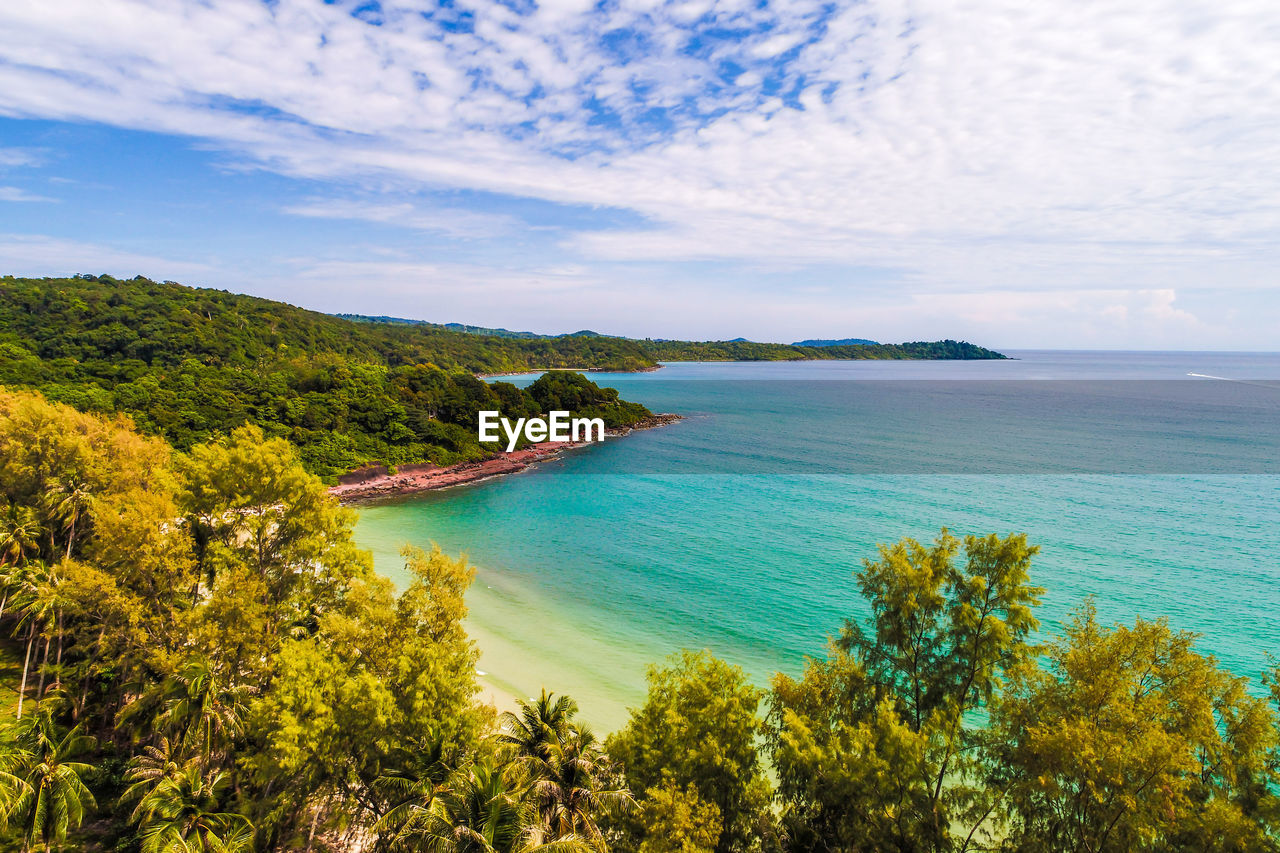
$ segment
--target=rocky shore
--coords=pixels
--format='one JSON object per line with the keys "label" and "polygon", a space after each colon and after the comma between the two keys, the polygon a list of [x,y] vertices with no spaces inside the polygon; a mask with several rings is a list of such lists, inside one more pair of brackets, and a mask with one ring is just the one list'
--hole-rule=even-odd
{"label": "rocky shore", "polygon": [[[328,491],[345,505],[451,487],[522,471],[539,462],[556,457],[568,450],[584,446],[591,442],[553,442],[547,441],[508,453],[500,452],[487,459],[447,466],[426,464],[401,466],[393,473],[385,466],[372,466],[354,471],[340,478],[340,482]],[[670,413],[654,414],[629,428],[611,429],[606,432],[607,437],[625,436],[633,431],[660,427],[682,419],[680,415]]]}

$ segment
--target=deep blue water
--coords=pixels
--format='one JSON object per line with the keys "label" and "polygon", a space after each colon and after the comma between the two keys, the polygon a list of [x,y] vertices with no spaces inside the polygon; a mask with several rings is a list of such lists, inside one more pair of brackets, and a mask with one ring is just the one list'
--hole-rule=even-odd
{"label": "deep blue water", "polygon": [[957,534],[1024,532],[1041,547],[1032,579],[1047,589],[1040,616],[1049,635],[1090,595],[1104,620],[1167,617],[1174,626],[1201,633],[1199,647],[1241,675],[1257,679],[1280,642],[1280,354],[1027,352],[1008,362],[836,362],[672,365],[653,373],[592,376],[656,410],[687,414],[684,422],[578,451],[513,477],[363,508],[357,535],[383,573],[400,578],[398,548],[407,541],[466,553],[479,568],[469,627],[485,653],[480,665],[490,683],[517,695],[535,694],[541,686],[578,697],[588,718],[609,729],[643,696],[644,666],[682,647],[706,647],[747,669],[762,684],[777,670],[795,673],[845,618],[865,613],[852,575],[878,544],[909,536],[931,539],[944,524]]}

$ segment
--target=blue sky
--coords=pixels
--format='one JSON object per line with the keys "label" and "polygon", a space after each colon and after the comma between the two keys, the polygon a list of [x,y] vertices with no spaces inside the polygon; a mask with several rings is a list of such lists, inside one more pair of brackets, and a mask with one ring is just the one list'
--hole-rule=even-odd
{"label": "blue sky", "polygon": [[270,296],[308,307],[558,332],[585,328],[636,336],[792,340],[804,337],[963,338],[1001,347],[1276,349],[1280,336],[1280,5],[1260,0],[1133,0],[1124,4],[999,0],[720,2],[457,0],[448,3],[293,0],[6,0],[0,17],[0,271],[26,275],[92,272],[147,276]]}

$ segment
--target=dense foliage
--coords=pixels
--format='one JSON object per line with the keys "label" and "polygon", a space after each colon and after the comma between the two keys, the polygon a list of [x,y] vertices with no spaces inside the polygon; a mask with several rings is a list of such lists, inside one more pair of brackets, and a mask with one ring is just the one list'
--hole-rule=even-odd
{"label": "dense foliage", "polygon": [[457,323],[434,323],[427,321],[401,318],[382,315],[376,316],[342,313],[333,316],[359,322],[401,324],[427,327],[494,337],[526,339],[566,338],[573,337],[608,337],[589,330],[552,335],[523,331],[514,331],[503,328],[486,327]]}
{"label": "dense foliage", "polygon": [[644,341],[645,351],[658,361],[787,361],[810,360],[986,360],[1007,358],[1002,354],[970,343],[951,340],[894,344],[857,344],[821,346],[762,343],[739,340],[719,342]]}
{"label": "dense foliage", "polygon": [[[656,366],[656,359],[987,358],[1000,355],[957,341],[817,348],[741,342],[723,343],[644,342],[585,333],[543,338],[508,333],[485,335],[427,323],[331,316],[264,299],[137,278],[125,282],[105,275],[55,279],[0,278],[0,385],[32,388],[84,411],[128,413],[142,429],[184,450],[249,423],[295,444],[307,469],[328,479],[367,464],[453,463],[480,459],[496,450],[476,441],[476,412],[494,408],[513,418],[550,411],[534,392],[476,380],[475,374],[566,368],[634,370]],[[630,426],[650,414],[641,406],[618,401],[616,393],[579,378],[572,393],[547,392],[545,399],[572,398],[574,415],[603,418],[609,427]]]}
{"label": "dense foliage", "polygon": [[249,423],[297,445],[308,470],[328,478],[372,462],[395,464],[429,461],[444,464],[481,458],[495,450],[476,441],[476,412],[495,408],[514,418],[548,412],[554,401],[571,398],[575,414],[603,418],[609,427],[627,426],[650,414],[641,406],[620,401],[612,389],[601,389],[578,374],[550,374],[526,392],[504,383],[484,384],[472,372],[599,364],[630,368],[651,364],[635,345],[604,340],[516,341],[410,327],[355,323],[261,299],[144,280],[120,281],[105,277],[68,279],[5,279],[0,282],[0,385],[33,388],[84,411],[125,412],[143,429],[183,450]]}
{"label": "dense foliage", "polygon": [[950,340],[885,344],[862,338],[828,339],[810,339],[788,344],[752,342],[742,338],[725,341],[684,341],[660,339],[636,339],[611,337],[587,330],[553,336],[452,323],[440,324],[382,316],[376,317],[344,314],[337,316],[366,323],[407,325],[516,339],[543,339],[591,338],[639,343],[647,355],[655,360],[668,362],[691,361],[773,361],[826,359],[837,360],[986,360],[1007,358],[1001,353],[968,343]]}
{"label": "dense foliage", "polygon": [[594,810],[625,800],[624,793],[593,782],[599,750],[590,732],[567,717],[533,758],[496,741],[493,711],[475,702],[475,648],[461,627],[472,568],[437,551],[405,550],[411,582],[398,594],[350,541],[354,515],[333,502],[318,479],[302,470],[290,445],[251,426],[177,457],[161,440],[142,437],[121,420],[109,421],[45,401],[33,393],[0,391],[0,583],[5,633],[15,636],[23,667],[12,719],[0,732],[0,838],[29,850],[84,846],[84,839],[141,851],[343,849],[354,840],[416,849],[467,826],[481,830],[499,806],[504,812],[500,851],[532,850],[543,842],[589,843]]}
{"label": "dense foliage", "polygon": [[[1060,636],[1041,646],[1030,569],[1036,550],[1021,536],[951,537],[886,546],[856,574],[870,616],[844,624],[825,658],[763,690],[708,652],[683,651],[650,671],[648,697],[602,745],[569,698],[545,692],[502,716],[476,701],[476,649],[462,627],[473,568],[438,551],[405,550],[408,584],[397,592],[351,542],[353,516],[334,502],[286,441],[249,426],[180,454],[125,421],[82,413],[32,392],[0,390],[0,619],[4,652],[20,661],[12,705],[0,720],[0,849],[229,853],[236,851],[542,853],[830,853],[1280,851],[1280,732],[1270,704],[1194,649],[1194,637],[1156,621],[1104,627],[1086,603]],[[543,393],[573,393],[552,379]],[[1280,702],[1280,672],[1268,682]]]}

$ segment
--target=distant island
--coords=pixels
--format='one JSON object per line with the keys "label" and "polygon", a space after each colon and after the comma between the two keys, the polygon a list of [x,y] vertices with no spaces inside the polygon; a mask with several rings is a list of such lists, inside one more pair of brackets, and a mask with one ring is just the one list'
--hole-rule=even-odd
{"label": "distant island", "polygon": [[867,359],[894,360],[982,360],[1007,358],[999,352],[965,342],[951,340],[886,344],[863,338],[831,339],[810,339],[789,344],[750,341],[743,337],[720,341],[689,341],[660,338],[634,338],[608,335],[589,330],[558,334],[545,334],[455,323],[438,324],[427,321],[395,317],[352,314],[335,314],[338,318],[358,323],[387,326],[410,326],[444,332],[452,332],[522,341],[536,340],[563,341],[590,339],[636,344],[657,362],[704,361],[862,360]]}
{"label": "distant island", "polygon": [[869,346],[878,346],[879,342],[867,339],[859,338],[846,338],[842,339],[809,339],[793,343],[793,346],[804,347],[823,347],[856,345]]}

